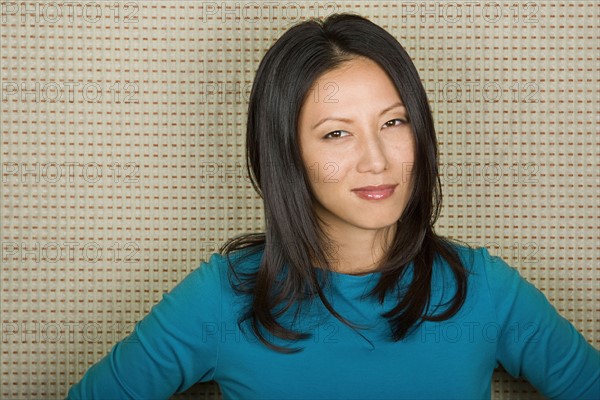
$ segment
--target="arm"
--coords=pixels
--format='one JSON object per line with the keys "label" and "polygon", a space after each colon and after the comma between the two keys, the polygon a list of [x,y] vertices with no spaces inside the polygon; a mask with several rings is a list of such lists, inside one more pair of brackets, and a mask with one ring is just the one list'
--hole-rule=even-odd
{"label": "arm", "polygon": [[541,291],[521,277],[517,270],[511,267],[498,257],[491,256],[485,248],[481,249],[489,288],[496,312],[496,319],[500,329],[497,346],[496,358],[513,377],[523,376],[544,395],[553,399],[600,399],[600,353],[575,328],[570,322],[559,314]]}
{"label": "arm", "polygon": [[162,300],[153,306],[149,314],[137,323],[129,336],[114,345],[109,354],[91,367],[84,375],[80,382],[70,388],[66,399],[151,399],[168,398],[174,393],[182,392],[198,381],[208,381],[212,379],[217,364],[218,341],[215,335],[206,335],[216,327],[221,316],[221,286],[217,256],[213,255],[208,263],[203,263],[188,275],[168,293],[163,294]]}

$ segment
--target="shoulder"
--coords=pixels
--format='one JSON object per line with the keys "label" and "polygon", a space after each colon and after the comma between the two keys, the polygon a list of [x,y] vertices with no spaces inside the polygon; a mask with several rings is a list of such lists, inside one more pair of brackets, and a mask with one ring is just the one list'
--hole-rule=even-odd
{"label": "shoulder", "polygon": [[255,273],[259,267],[263,252],[261,248],[254,247],[235,250],[226,254],[218,253],[214,253],[206,260],[201,262],[200,266],[191,273],[196,275],[196,279],[201,280],[203,287],[209,286],[213,286],[229,292],[234,282],[239,282],[241,278],[245,278]]}
{"label": "shoulder", "polygon": [[479,247],[473,248],[466,246],[453,244],[455,247],[469,275],[469,287],[479,292],[485,292],[491,301],[496,304],[509,302],[517,296],[531,296],[538,297],[541,293],[534,285],[526,280],[521,274],[517,268],[508,264],[505,260],[498,256],[491,254],[486,247]]}
{"label": "shoulder", "polygon": [[[480,316],[488,314],[498,321],[498,311],[505,305],[513,302],[516,297],[535,292],[535,288],[522,277],[518,271],[499,257],[491,254],[486,247],[473,247],[452,242],[450,244],[459,256],[467,276],[466,300],[461,313]],[[442,295],[445,301],[452,294],[457,287],[455,275],[450,272],[451,268],[447,262],[441,262],[445,266],[434,272],[434,282],[442,288]],[[443,294],[445,288],[451,288],[447,294]],[[444,278],[439,281],[438,276],[442,276]]]}
{"label": "shoulder", "polygon": [[262,258],[262,249],[252,248],[250,249],[242,249],[233,251],[227,254],[213,252],[207,260],[202,261],[200,265],[194,272],[199,272],[213,273],[222,272],[230,268],[234,269],[238,272],[250,272],[256,269]]}
{"label": "shoulder", "polygon": [[[451,241],[447,243],[455,250],[459,257],[468,276],[469,287],[475,290],[488,292],[498,297],[513,291],[520,285],[529,283],[522,277],[517,269],[510,265],[500,257],[490,254],[489,250],[485,247],[472,247]],[[447,265],[447,261],[442,263]]]}
{"label": "shoulder", "polygon": [[259,264],[260,258],[259,254],[242,250],[240,251],[235,251],[227,255],[218,253],[214,253],[207,258],[200,262],[199,266],[194,269],[190,272],[174,287],[167,293],[163,293],[163,298],[170,303],[202,304],[215,306],[224,300],[225,293],[231,293],[231,284],[229,278],[229,272],[232,268],[238,274],[242,277],[244,272],[249,273],[256,269]]}
{"label": "shoulder", "polygon": [[517,272],[515,268],[509,265],[501,258],[491,254],[486,247],[472,247],[451,241],[447,242],[456,252],[459,256],[464,267],[472,274],[479,275],[489,273],[496,274],[509,273],[509,274]]}

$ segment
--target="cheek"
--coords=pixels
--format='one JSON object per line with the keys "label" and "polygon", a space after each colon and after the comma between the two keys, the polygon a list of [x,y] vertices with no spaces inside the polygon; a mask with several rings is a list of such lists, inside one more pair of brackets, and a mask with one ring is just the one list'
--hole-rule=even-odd
{"label": "cheek", "polygon": [[401,143],[395,145],[391,145],[390,148],[389,158],[395,165],[399,165],[408,166],[414,164],[415,156],[415,150],[414,141],[409,142]]}
{"label": "cheek", "polygon": [[356,161],[352,152],[346,152],[343,154],[331,152],[321,152],[314,155],[311,159],[312,163],[308,164],[308,170],[314,185],[318,187],[320,191],[335,191],[338,187],[344,183],[349,173],[356,166]]}
{"label": "cheek", "polygon": [[410,191],[412,185],[415,165],[414,151],[410,143],[396,143],[394,144],[390,144],[387,155],[390,169],[389,174],[398,182],[403,186],[403,190]]}
{"label": "cheek", "polygon": [[308,149],[301,159],[303,159],[304,169],[309,183],[310,189],[314,195],[320,196],[318,195],[323,192],[322,184],[324,173],[323,167],[326,157],[324,157],[322,153],[313,149]]}

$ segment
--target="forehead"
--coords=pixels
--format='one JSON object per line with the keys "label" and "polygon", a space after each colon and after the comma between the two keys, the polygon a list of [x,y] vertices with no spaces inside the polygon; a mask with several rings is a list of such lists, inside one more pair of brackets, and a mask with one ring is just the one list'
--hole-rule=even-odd
{"label": "forehead", "polygon": [[401,100],[397,90],[393,82],[384,70],[374,61],[361,57],[346,62],[334,69],[326,72],[316,79],[306,96],[301,111],[301,118],[307,118],[316,117],[336,111],[355,112],[377,112],[393,103]]}

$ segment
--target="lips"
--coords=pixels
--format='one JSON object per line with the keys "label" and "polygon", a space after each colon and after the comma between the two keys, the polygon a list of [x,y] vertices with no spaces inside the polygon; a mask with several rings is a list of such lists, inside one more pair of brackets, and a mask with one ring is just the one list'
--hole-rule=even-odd
{"label": "lips", "polygon": [[357,188],[351,190],[359,197],[368,200],[379,200],[387,198],[391,196],[396,188],[397,184],[389,185],[368,186]]}

